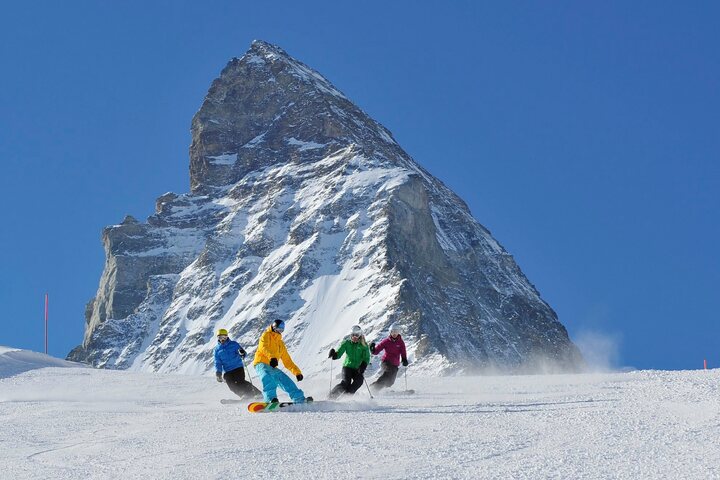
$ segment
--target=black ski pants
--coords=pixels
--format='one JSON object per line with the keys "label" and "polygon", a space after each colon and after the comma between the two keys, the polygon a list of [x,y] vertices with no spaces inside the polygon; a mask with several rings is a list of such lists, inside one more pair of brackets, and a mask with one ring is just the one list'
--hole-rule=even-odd
{"label": "black ski pants", "polygon": [[332,389],[330,395],[331,398],[335,398],[343,393],[352,395],[362,386],[364,379],[363,374],[360,373],[358,369],[347,367],[342,367],[342,381]]}
{"label": "black ski pants", "polygon": [[392,386],[395,382],[399,367],[385,361],[381,362],[381,370],[382,372],[378,379],[371,385],[375,391],[379,391],[383,388]]}
{"label": "black ski pants", "polygon": [[245,380],[245,375],[244,368],[243,367],[224,373],[223,378],[232,392],[241,397],[254,396],[260,396],[263,394],[250,383]]}

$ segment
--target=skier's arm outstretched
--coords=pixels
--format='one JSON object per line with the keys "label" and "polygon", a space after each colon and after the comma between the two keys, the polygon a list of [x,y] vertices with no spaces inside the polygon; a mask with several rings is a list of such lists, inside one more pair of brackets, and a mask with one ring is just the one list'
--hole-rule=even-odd
{"label": "skier's arm outstretched", "polygon": [[238,343],[236,341],[238,349],[238,354],[244,359],[247,354],[246,350]]}
{"label": "skier's arm outstretched", "polygon": [[389,341],[390,340],[386,338],[383,340],[378,344],[376,346],[374,342],[370,344],[370,348],[371,352],[373,355],[377,355],[384,350]]}
{"label": "skier's arm outstretched", "polygon": [[336,352],[335,357],[336,359],[342,357],[343,353],[344,355],[347,349],[348,343],[348,341],[347,340],[343,340],[340,346]]}
{"label": "skier's arm outstretched", "polygon": [[344,339],[341,343],[337,350],[333,348],[332,347],[330,351],[328,357],[332,359],[332,360],[336,360],[340,358],[346,352],[348,344],[348,340]]}

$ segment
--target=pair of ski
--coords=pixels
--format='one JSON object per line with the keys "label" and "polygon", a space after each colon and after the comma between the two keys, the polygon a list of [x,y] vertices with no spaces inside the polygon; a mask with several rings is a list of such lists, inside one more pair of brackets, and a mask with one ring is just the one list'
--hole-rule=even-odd
{"label": "pair of ski", "polygon": [[[417,392],[413,389],[406,390],[387,390],[379,394],[382,396],[396,396],[411,395]],[[241,398],[236,399],[221,399],[220,402],[225,405],[229,405],[245,403],[248,400]],[[294,402],[279,402],[281,407],[283,407],[294,404]],[[270,402],[251,402],[250,405],[257,405],[261,404],[266,405]],[[341,393],[341,395],[337,397],[329,400],[336,400],[343,397],[345,395]]]}
{"label": "pair of ski", "polygon": [[380,393],[381,396],[396,396],[411,395],[416,393],[417,392],[413,389],[409,389],[405,390],[388,390]]}
{"label": "pair of ski", "polygon": [[[374,399],[376,395],[377,397],[389,396],[401,396],[412,395],[417,392],[413,389],[409,389],[407,390],[384,390],[380,392],[375,392],[375,396],[370,395],[372,396],[369,398]],[[347,396],[352,398],[353,394],[347,394],[343,392],[336,396],[332,396],[328,397],[328,400],[335,401],[342,399]]]}

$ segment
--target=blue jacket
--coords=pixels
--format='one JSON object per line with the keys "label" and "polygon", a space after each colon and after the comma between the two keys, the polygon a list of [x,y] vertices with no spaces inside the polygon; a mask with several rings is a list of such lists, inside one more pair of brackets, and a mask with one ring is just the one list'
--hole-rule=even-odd
{"label": "blue jacket", "polygon": [[215,368],[217,373],[228,372],[244,366],[242,359],[239,352],[242,347],[236,342],[228,339],[226,342],[217,344],[214,350],[214,358]]}

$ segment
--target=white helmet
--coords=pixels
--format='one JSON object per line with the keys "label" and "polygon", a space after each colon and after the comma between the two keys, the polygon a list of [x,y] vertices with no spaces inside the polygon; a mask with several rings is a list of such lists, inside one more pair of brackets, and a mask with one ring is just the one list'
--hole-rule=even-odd
{"label": "white helmet", "polygon": [[362,330],[360,326],[358,325],[354,325],[351,330],[351,335],[357,335],[362,336]]}
{"label": "white helmet", "polygon": [[401,333],[401,329],[399,325],[395,323],[393,323],[390,327],[389,331],[391,335],[392,334],[395,333],[399,334]]}

